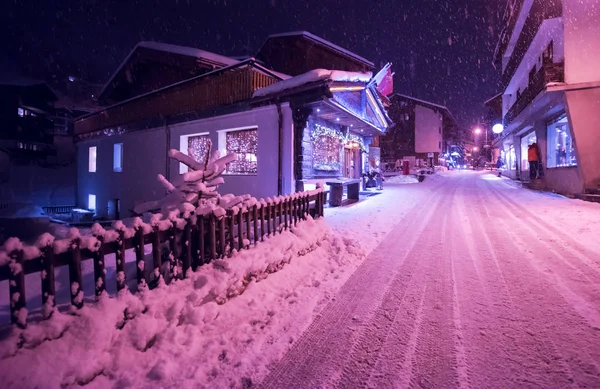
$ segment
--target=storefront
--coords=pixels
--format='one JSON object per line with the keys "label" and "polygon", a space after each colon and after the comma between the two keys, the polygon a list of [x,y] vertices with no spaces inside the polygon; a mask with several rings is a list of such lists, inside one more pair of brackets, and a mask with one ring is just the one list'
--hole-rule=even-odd
{"label": "storefront", "polygon": [[572,167],[577,166],[577,160],[575,152],[575,144],[567,116],[564,113],[556,119],[547,124],[547,168],[553,168]]}
{"label": "storefront", "polygon": [[[521,137],[521,152],[520,156],[521,164],[521,172],[524,173],[529,171],[528,150],[530,145],[537,143],[537,137],[535,131],[533,131]],[[527,174],[523,174],[520,176],[524,178],[530,176]]]}
{"label": "storefront", "polygon": [[305,131],[310,132],[310,138],[311,142],[305,144],[305,151],[304,160],[309,162],[305,169],[304,175],[306,178],[331,177],[361,178],[368,150],[363,137],[353,133],[341,126],[337,126],[333,124],[322,122],[317,123],[311,121]]}

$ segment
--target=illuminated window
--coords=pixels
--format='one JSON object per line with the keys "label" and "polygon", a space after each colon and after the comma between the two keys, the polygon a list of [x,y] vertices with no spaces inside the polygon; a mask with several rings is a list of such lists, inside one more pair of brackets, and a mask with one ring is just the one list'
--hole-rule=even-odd
{"label": "illuminated window", "polygon": [[121,143],[117,143],[115,144],[114,144],[113,165],[113,171],[116,172],[122,172],[123,154],[123,144]]}
{"label": "illuminated window", "polygon": [[96,210],[96,195],[92,194],[89,194],[88,197],[88,209],[91,210]]}
{"label": "illuminated window", "polygon": [[25,116],[25,110],[22,108],[18,108],[18,116],[22,117]]}
{"label": "illuminated window", "polygon": [[192,157],[195,161],[203,163],[206,159],[206,156],[209,151],[210,145],[210,138],[206,133],[201,135],[197,135],[189,136],[187,144],[188,150],[187,148],[188,155]]}
{"label": "illuminated window", "polygon": [[577,166],[575,151],[575,142],[572,136],[567,116],[563,114],[556,120],[548,124],[547,129],[548,133],[547,144],[548,150],[547,163],[547,167],[550,168],[566,167]]}
{"label": "illuminated window", "polygon": [[[184,135],[180,136],[180,144],[179,151],[188,155],[198,162],[204,163],[206,156],[211,146],[211,142],[208,133],[199,133],[195,134]],[[188,166],[180,162],[179,166],[180,166],[179,170],[180,174],[188,172]]]}
{"label": "illuminated window", "polygon": [[315,124],[311,137],[313,145],[313,168],[318,171],[335,172],[339,172],[341,167],[341,153],[342,147],[341,134],[338,130]]}
{"label": "illuminated window", "polygon": [[88,156],[88,171],[91,172],[96,172],[96,165],[97,151],[97,147],[93,146],[94,147],[89,147]]}
{"label": "illuminated window", "polygon": [[[229,163],[226,170],[226,173],[231,174],[257,174],[257,151],[258,139],[257,128],[251,128],[253,129],[248,129],[228,131],[224,132],[225,142],[225,151],[228,153],[234,153],[237,155],[237,159]],[[222,136],[220,133],[220,140],[222,140]]]}

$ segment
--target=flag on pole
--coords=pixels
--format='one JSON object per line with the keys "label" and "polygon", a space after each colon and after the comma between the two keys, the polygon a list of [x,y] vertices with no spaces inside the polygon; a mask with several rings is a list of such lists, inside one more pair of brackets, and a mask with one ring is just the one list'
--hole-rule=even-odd
{"label": "flag on pole", "polygon": [[391,63],[387,63],[377,75],[373,79],[377,86],[377,89],[382,96],[387,96],[393,93],[393,77],[394,73],[392,73],[391,68]]}

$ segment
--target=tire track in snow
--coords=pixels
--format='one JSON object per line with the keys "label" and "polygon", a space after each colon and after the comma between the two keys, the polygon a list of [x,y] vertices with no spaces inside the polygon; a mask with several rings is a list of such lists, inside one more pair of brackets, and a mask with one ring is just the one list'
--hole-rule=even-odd
{"label": "tire track in snow", "polygon": [[[525,255],[531,258],[530,262],[535,264],[539,272],[555,280],[550,284],[559,288],[563,297],[568,301],[572,301],[571,305],[587,319],[594,328],[600,328],[600,287],[600,266],[595,266],[579,253],[569,249],[569,245],[575,245],[575,242],[567,242],[560,236],[547,229],[536,230],[522,219],[511,213],[510,215],[516,223],[510,232],[514,234],[514,227],[520,228],[525,236],[531,238],[525,242],[520,235],[516,236],[522,247]],[[543,262],[532,254],[532,245],[536,248],[535,252],[549,252],[555,255],[546,255]],[[500,202],[509,205],[513,202],[507,201],[505,196],[496,190],[494,194]],[[575,253],[578,258],[584,260],[579,262],[570,261],[568,254],[564,253],[564,250]],[[542,237],[551,242],[563,241],[562,245],[541,244]],[[581,269],[581,265],[586,267],[586,270],[595,270],[597,274],[590,274]],[[582,288],[582,279],[586,281],[592,288]],[[565,267],[561,266],[561,262],[567,265],[570,271],[566,271]],[[596,306],[590,305],[592,301],[597,301]],[[580,293],[584,293],[585,297],[581,297]],[[571,281],[566,283],[565,279]]]}
{"label": "tire track in snow", "polygon": [[362,327],[360,320],[368,320],[379,305],[385,292],[396,275],[412,274],[410,271],[403,271],[407,265],[416,266],[414,261],[407,260],[412,252],[417,249],[417,242],[424,229],[428,227],[434,216],[438,203],[445,198],[442,191],[446,185],[438,185],[430,195],[428,201],[431,207],[419,207],[412,210],[384,240],[357,270],[341,289],[336,298],[314,321],[309,328],[263,382],[261,387],[271,388],[318,387],[328,386],[340,379],[340,369],[349,354],[349,350],[359,334],[358,330]]}
{"label": "tire track in snow", "polygon": [[[520,212],[527,215],[529,221],[535,223],[538,230],[546,235],[554,236],[555,242],[560,243],[560,247],[574,255],[584,263],[588,269],[600,275],[600,252],[584,246],[571,237],[565,239],[565,232],[553,226],[543,219],[538,215],[512,199],[508,196],[496,186],[489,182],[486,182],[487,186],[491,189],[493,194],[501,201],[509,206],[517,208]],[[573,206],[577,206],[574,202]]]}
{"label": "tire track in snow", "polygon": [[[422,369],[411,359],[420,355],[423,351],[422,346],[428,332],[421,330],[423,320],[427,320],[427,316],[434,317],[433,313],[424,314],[426,294],[423,288],[431,275],[434,260],[429,256],[436,244],[441,246],[447,220],[444,215],[441,229],[434,222],[418,236],[418,250],[409,254],[407,261],[412,261],[416,266],[404,269],[405,273],[398,275],[388,289],[380,306],[369,322],[363,326],[363,331],[357,343],[353,346],[351,354],[336,387],[371,387],[376,388],[394,387],[397,381],[409,383]],[[446,192],[444,201],[435,207],[436,215],[449,206],[449,198]],[[427,359],[436,354],[428,350]]]}
{"label": "tire track in snow", "polygon": [[[600,387],[600,377],[598,363],[600,356],[600,334],[596,331],[589,333],[589,328],[577,317],[575,312],[581,313],[577,303],[587,303],[579,296],[576,304],[564,294],[574,293],[564,286],[562,279],[555,274],[565,268],[555,267],[551,277],[547,271],[540,271],[539,260],[530,250],[524,249],[528,247],[539,253],[544,253],[545,248],[551,255],[545,254],[545,262],[553,257],[563,257],[557,250],[550,250],[540,242],[542,236],[552,236],[552,232],[547,230],[533,230],[527,225],[528,217],[524,220],[511,212],[508,214],[513,223],[501,218],[496,219],[505,227],[505,234],[509,235],[508,245],[504,245],[504,250],[510,253],[523,252],[527,259],[519,258],[513,259],[510,255],[506,255],[503,263],[506,275],[511,278],[512,294],[518,294],[519,304],[514,304],[514,310],[520,313],[526,326],[525,330],[530,336],[538,338],[538,343],[551,346],[546,353],[538,355],[539,361],[547,363],[548,367],[555,366],[545,375],[553,378],[548,385],[555,385],[562,380],[565,386],[569,386],[573,381],[588,387]],[[486,197],[488,203],[482,203],[487,215],[503,207],[512,206],[497,196],[495,206],[489,203],[490,198]],[[561,297],[570,305],[570,309],[561,304]],[[586,338],[573,334],[588,332]],[[584,356],[588,361],[580,361]],[[491,186],[490,182],[485,186]]]}
{"label": "tire track in snow", "polygon": [[[485,281],[493,292],[488,298],[491,303],[485,321],[491,329],[485,335],[485,342],[494,341],[496,352],[491,358],[498,359],[496,365],[504,365],[512,374],[500,371],[503,375],[498,377],[494,386],[508,386],[507,377],[511,377],[515,382],[510,385],[527,386],[532,386],[532,381],[545,387],[551,387],[561,380],[568,385],[567,377],[571,375],[567,365],[560,362],[560,353],[552,343],[544,340],[536,335],[541,331],[538,327],[536,322],[532,322],[524,316],[515,300],[511,288],[524,283],[522,275],[508,283],[500,266],[500,262],[497,253],[502,252],[505,245],[491,242],[490,234],[497,234],[497,225],[484,225],[483,220],[489,219],[485,202],[489,200],[488,188],[482,188],[474,192],[472,201],[479,205],[473,208],[476,212],[470,212],[469,217],[474,233],[473,240],[479,243],[479,257],[485,275]],[[529,355],[532,349],[538,350],[539,355],[554,357],[540,365],[543,358],[537,360]],[[495,209],[503,213],[511,212],[510,209],[496,205]],[[486,378],[479,384],[490,383],[490,378]],[[550,365],[554,376],[547,374]],[[483,346],[475,344],[474,350]],[[484,368],[489,361],[481,363]],[[508,256],[501,262],[506,262]],[[482,182],[476,180],[475,184]],[[514,224],[509,225],[514,228]]]}

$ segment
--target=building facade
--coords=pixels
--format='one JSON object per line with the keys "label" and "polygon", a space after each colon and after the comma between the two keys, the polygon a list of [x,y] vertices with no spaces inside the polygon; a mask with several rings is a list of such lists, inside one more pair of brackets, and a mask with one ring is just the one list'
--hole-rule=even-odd
{"label": "building facade", "polygon": [[507,6],[504,19],[504,28],[497,46],[494,60],[497,67],[502,73],[502,111],[504,130],[502,134],[495,142],[505,163],[505,174],[512,178],[528,181],[530,177],[527,153],[529,144],[537,143],[540,153],[543,175],[537,182],[543,187],[563,194],[578,194],[598,187],[600,183],[600,156],[597,150],[600,143],[600,68],[596,65],[600,59],[600,0],[555,0],[550,2],[542,0],[510,0]]}
{"label": "building facade", "polygon": [[[259,52],[262,61],[252,58],[221,65],[215,69],[134,97],[123,100],[82,118],[75,123],[77,146],[78,174],[77,205],[95,210],[97,216],[112,219],[129,216],[137,204],[163,197],[164,189],[157,179],[158,173],[170,180],[187,171],[187,167],[167,157],[169,150],[176,149],[200,161],[204,160],[208,151],[235,152],[239,158],[228,165],[220,191],[224,193],[247,194],[263,198],[292,193],[317,180],[342,177],[359,178],[368,162],[368,147],[373,137],[382,135],[391,124],[372,78],[372,63],[308,33],[285,34],[286,46],[301,48],[308,40],[311,54],[296,52],[301,67],[295,71],[288,62],[277,68],[279,58],[269,62],[268,47],[281,45],[281,35],[269,37]],[[146,72],[136,73],[134,67],[124,64],[120,68],[133,68],[129,79],[136,79],[136,85],[147,85],[144,79]],[[345,59],[345,71],[323,70]],[[214,57],[212,53],[197,51],[194,55]],[[315,69],[301,73],[307,66]],[[365,66],[370,66],[369,71],[363,72]],[[131,92],[123,90],[122,97]]]}
{"label": "building facade", "polygon": [[450,153],[460,151],[462,156],[463,151],[462,144],[456,122],[447,108],[437,104],[401,94],[395,93],[390,96],[389,114],[391,119],[395,124],[387,134],[379,139],[381,150],[381,161],[388,165],[395,165],[398,160],[408,160],[413,164],[424,164],[432,162],[436,165],[445,163]]}

